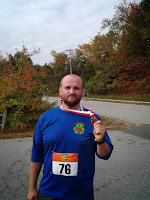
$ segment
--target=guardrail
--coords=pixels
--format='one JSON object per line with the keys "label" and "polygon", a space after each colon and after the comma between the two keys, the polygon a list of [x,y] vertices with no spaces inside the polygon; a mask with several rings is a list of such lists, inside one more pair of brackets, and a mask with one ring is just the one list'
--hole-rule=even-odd
{"label": "guardrail", "polygon": [[4,109],[3,113],[0,113],[1,121],[0,125],[1,127],[1,133],[3,133],[5,124],[6,124],[6,123],[7,109]]}

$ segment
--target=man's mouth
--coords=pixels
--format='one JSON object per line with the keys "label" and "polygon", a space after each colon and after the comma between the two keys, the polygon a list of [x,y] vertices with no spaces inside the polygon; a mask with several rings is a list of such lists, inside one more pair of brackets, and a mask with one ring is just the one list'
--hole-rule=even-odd
{"label": "man's mouth", "polygon": [[76,98],[76,96],[74,95],[69,95],[68,98]]}

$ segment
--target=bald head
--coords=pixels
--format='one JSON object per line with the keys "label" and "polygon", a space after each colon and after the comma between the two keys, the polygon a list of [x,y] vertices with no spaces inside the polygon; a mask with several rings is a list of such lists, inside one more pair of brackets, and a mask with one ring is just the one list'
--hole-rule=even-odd
{"label": "bald head", "polygon": [[78,75],[74,74],[71,74],[67,75],[61,80],[59,90],[59,95],[63,100],[63,105],[67,107],[66,108],[78,109],[80,108],[79,104],[82,97],[84,93],[83,83],[81,78]]}
{"label": "bald head", "polygon": [[63,84],[64,79],[65,81],[69,79],[76,79],[80,84],[81,82],[82,89],[83,87],[83,81],[82,80],[78,75],[74,74],[69,74],[65,76],[64,76],[61,81],[60,84],[60,88]]}

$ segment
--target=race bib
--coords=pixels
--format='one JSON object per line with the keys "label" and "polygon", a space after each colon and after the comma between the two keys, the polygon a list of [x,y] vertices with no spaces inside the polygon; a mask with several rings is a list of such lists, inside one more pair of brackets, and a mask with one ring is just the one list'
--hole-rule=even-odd
{"label": "race bib", "polygon": [[52,163],[52,170],[53,174],[67,176],[77,176],[78,168],[78,154],[76,153],[58,153],[54,152],[53,154]]}

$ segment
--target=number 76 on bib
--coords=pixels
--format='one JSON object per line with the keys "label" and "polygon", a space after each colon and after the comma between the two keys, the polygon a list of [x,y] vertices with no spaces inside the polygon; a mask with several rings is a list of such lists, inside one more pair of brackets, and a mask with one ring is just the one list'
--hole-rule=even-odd
{"label": "number 76 on bib", "polygon": [[58,153],[54,152],[53,154],[52,163],[52,173],[56,175],[71,176],[77,176],[78,168],[78,154],[76,153]]}

